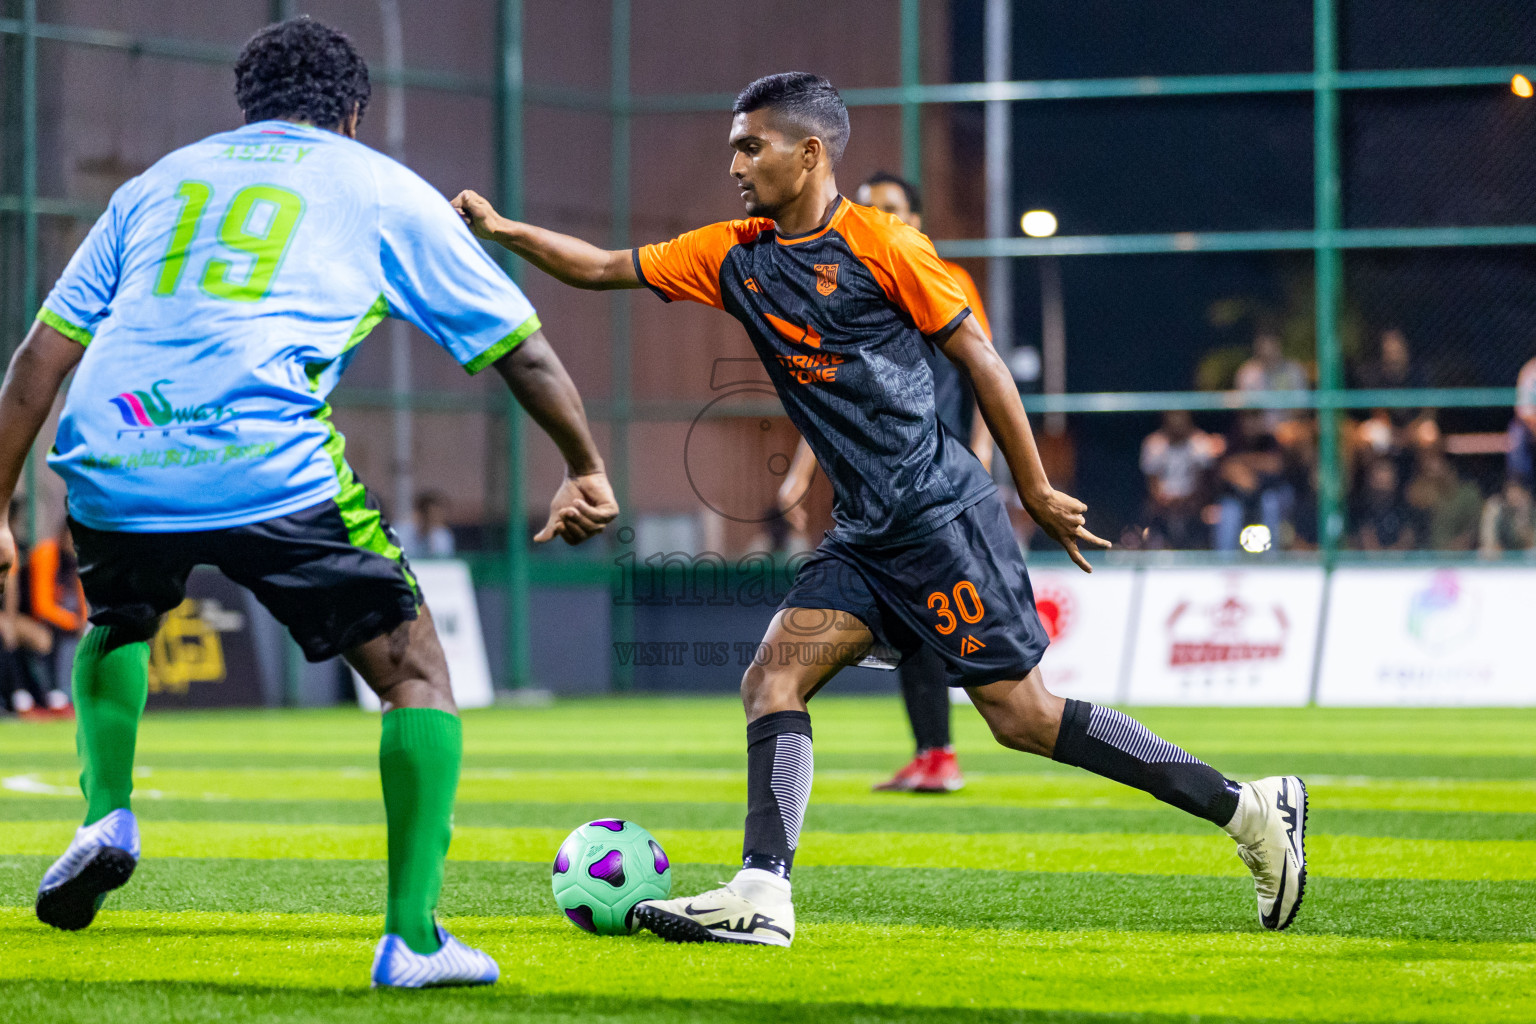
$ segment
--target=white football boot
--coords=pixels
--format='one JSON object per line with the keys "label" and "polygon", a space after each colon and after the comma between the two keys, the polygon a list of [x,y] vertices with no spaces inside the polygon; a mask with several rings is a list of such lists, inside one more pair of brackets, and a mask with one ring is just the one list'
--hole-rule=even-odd
{"label": "white football boot", "polygon": [[462,943],[439,925],[436,932],[442,945],[435,953],[425,955],[414,952],[398,934],[385,934],[379,941],[371,971],[372,987],[422,988],[427,987],[481,985],[492,984],[499,979],[499,967],[489,955]]}
{"label": "white football boot", "polygon": [[43,923],[65,930],[80,930],[89,925],[109,892],[127,882],[135,869],[140,853],[139,831],[133,812],[118,808],[91,825],[80,827],[66,851],[46,872],[39,886],[35,907],[37,916]]}
{"label": "white football boot", "polygon": [[674,942],[724,942],[790,946],[795,927],[790,882],[775,873],[759,869],[741,869],[730,883],[689,899],[649,900],[637,904],[634,913],[637,923],[666,940]]}
{"label": "white football boot", "polygon": [[1242,783],[1238,810],[1226,829],[1238,844],[1238,855],[1253,873],[1260,922],[1267,929],[1281,931],[1291,924],[1302,902],[1306,879],[1305,830],[1308,810],[1306,786],[1298,776],[1283,776]]}

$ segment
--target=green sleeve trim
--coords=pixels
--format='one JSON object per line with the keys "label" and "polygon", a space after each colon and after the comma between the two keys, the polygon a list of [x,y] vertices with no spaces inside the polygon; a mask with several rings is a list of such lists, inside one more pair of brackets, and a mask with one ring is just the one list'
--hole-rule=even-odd
{"label": "green sleeve trim", "polygon": [[355,326],[344,347],[343,352],[348,351],[364,340],[379,322],[390,314],[387,298],[381,293],[370,307],[363,315]]}
{"label": "green sleeve trim", "polygon": [[477,374],[515,348],[533,333],[542,327],[537,315],[532,315],[522,325],[499,341],[489,349],[477,356],[463,367],[471,376]]}
{"label": "green sleeve trim", "polygon": [[35,319],[86,348],[94,338],[92,332],[68,321],[47,307],[41,307]]}

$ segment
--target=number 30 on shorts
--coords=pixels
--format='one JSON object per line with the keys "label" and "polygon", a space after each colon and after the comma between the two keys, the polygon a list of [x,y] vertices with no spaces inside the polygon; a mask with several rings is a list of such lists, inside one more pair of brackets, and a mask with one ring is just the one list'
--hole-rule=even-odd
{"label": "number 30 on shorts", "polygon": [[961,580],[952,589],[954,610],[951,610],[951,597],[940,590],[933,591],[927,598],[927,605],[941,620],[933,627],[941,634],[948,635],[957,628],[958,620],[970,624],[978,623],[985,614],[984,606],[974,585],[969,580]]}

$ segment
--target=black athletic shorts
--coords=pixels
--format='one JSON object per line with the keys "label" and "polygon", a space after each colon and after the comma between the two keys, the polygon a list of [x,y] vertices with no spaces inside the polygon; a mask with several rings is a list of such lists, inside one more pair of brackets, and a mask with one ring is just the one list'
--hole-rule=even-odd
{"label": "black athletic shorts", "polygon": [[233,528],[184,532],[138,533],[96,530],[71,520],[70,527],[77,551],[80,575],[94,626],[123,627],[151,637],[161,616],[184,601],[187,579],[194,565],[209,564],[252,593],[290,632],[310,661],[327,660],[418,617],[422,597],[397,539],[371,494],[358,494],[357,507],[345,510],[331,499],[287,516]]}
{"label": "black athletic shorts", "polygon": [[1036,610],[1024,559],[1001,497],[994,491],[936,531],[910,541],[886,545],[852,545],[828,535],[799,572],[780,608],[827,609],[849,613],[869,627],[877,641],[897,649],[904,658],[925,647],[942,661],[949,686],[975,686],[1026,676],[1039,662],[1049,642]]}

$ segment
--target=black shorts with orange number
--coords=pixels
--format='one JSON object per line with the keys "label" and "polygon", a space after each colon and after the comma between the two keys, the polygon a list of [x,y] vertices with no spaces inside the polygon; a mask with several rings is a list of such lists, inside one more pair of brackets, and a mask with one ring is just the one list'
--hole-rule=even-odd
{"label": "black shorts with orange number", "polygon": [[326,661],[416,618],[423,599],[397,539],[373,497],[359,489],[342,497],[357,507],[345,510],[332,499],[287,516],[226,529],[160,533],[101,531],[70,521],[92,625],[128,629],[148,639],[162,616],[185,600],[187,578],[195,565],[211,565],[248,590],[287,628],[310,661]]}
{"label": "black shorts with orange number", "polygon": [[1039,662],[1049,641],[1038,616],[1025,562],[1001,497],[994,491],[931,534],[890,545],[855,545],[827,536],[798,574],[780,608],[827,609],[849,613],[867,625],[878,641],[896,649],[906,658],[925,646],[941,660],[950,687],[976,686],[1026,676]]}

